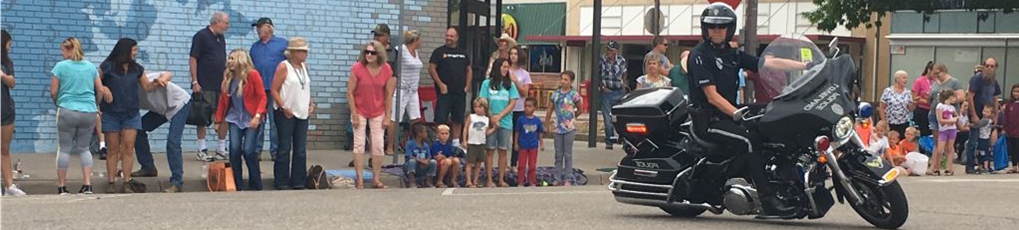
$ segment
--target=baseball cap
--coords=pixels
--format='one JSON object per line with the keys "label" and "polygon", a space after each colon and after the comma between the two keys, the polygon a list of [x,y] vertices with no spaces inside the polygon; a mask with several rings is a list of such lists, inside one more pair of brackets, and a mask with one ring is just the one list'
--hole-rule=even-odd
{"label": "baseball cap", "polygon": [[370,31],[374,34],[383,34],[390,35],[391,33],[390,29],[388,25],[384,23],[381,23],[376,26],[374,30]]}
{"label": "baseball cap", "polygon": [[619,45],[618,42],[614,41],[609,41],[606,46],[607,48],[608,49],[613,50],[617,50],[619,49]]}
{"label": "baseball cap", "polygon": [[251,24],[254,28],[255,27],[265,24],[274,25],[271,19],[267,17],[261,17],[263,18],[259,18],[256,22]]}

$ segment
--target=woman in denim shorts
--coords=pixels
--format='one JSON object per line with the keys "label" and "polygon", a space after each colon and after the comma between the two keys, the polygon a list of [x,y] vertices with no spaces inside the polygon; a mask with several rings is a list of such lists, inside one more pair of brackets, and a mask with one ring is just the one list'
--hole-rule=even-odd
{"label": "woman in denim shorts", "polygon": [[[141,118],[139,110],[139,86],[148,91],[165,86],[155,81],[150,81],[146,78],[144,67],[135,61],[139,51],[136,41],[130,38],[123,38],[118,41],[109,55],[100,66],[99,71],[103,86],[107,87],[112,94],[113,98],[112,102],[101,102],[100,105],[102,130],[108,145],[109,152],[106,163],[108,175],[106,193],[127,192],[144,192],[143,184],[132,179],[131,174],[134,164],[134,147],[137,130],[141,129]],[[115,190],[116,174],[118,170],[118,162],[123,173],[123,187]]]}

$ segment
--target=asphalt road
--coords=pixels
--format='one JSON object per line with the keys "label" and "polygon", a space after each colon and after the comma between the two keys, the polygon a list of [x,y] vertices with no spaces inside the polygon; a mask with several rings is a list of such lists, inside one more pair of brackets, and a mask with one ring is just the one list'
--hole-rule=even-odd
{"label": "asphalt road", "polygon": [[[63,195],[42,195],[2,199],[2,229],[281,229],[296,228],[319,229],[541,229],[567,230],[572,229],[702,229],[864,229],[872,228],[847,205],[835,205],[825,218],[814,220],[772,221],[756,220],[749,216],[715,215],[707,213],[697,218],[674,218],[655,208],[617,204],[604,186],[581,186],[577,187],[451,189],[422,189],[279,191],[225,193]],[[1011,174],[960,178],[940,177],[908,178],[902,181],[910,203],[909,219],[902,229],[1015,229],[1019,222],[1019,177]]]}

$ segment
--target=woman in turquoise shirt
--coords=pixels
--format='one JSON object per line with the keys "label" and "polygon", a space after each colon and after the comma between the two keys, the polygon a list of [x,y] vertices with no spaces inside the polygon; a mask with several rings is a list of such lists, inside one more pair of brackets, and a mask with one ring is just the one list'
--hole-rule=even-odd
{"label": "woman in turquoise shirt", "polygon": [[92,63],[84,60],[84,55],[81,44],[76,38],[70,37],[61,43],[61,50],[64,60],[56,64],[52,70],[50,94],[57,106],[58,152],[57,164],[58,184],[58,194],[63,195],[69,194],[66,185],[66,176],[71,154],[79,155],[83,173],[83,184],[78,194],[92,194],[90,180],[93,163],[89,149],[91,138],[96,125],[97,105],[97,96],[107,102],[112,102],[112,96],[107,88],[102,86],[96,66]]}

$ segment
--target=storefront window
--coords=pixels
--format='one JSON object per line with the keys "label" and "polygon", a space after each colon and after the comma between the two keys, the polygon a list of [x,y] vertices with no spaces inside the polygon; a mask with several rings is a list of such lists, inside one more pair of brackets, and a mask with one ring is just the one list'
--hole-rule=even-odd
{"label": "storefront window", "polygon": [[974,67],[981,62],[980,48],[960,47],[937,47],[936,54],[935,62],[944,63],[948,69],[949,74],[963,82],[967,81],[973,74]]}
{"label": "storefront window", "polygon": [[892,23],[891,27],[892,33],[919,33],[923,32],[922,26],[915,26],[918,25],[922,25],[923,19],[921,14],[911,11],[904,11],[902,12],[896,12],[891,16]]}
{"label": "storefront window", "polygon": [[[1007,54],[1007,59],[1003,60],[999,60],[999,74],[1004,73],[1003,91],[1006,92],[1011,88],[1011,85],[1019,83],[1019,48],[1008,48]],[[1007,95],[1002,98],[1008,98],[1008,93],[1004,93]],[[1007,68],[1011,66],[1014,68]]]}
{"label": "storefront window", "polygon": [[561,48],[557,45],[532,45],[528,47],[529,57],[529,71],[537,73],[557,73],[561,72],[562,61]]}
{"label": "storefront window", "polygon": [[940,33],[977,33],[977,13],[967,11],[959,12],[954,11],[950,12],[940,12]]}
{"label": "storefront window", "polygon": [[996,26],[996,33],[1019,33],[1019,23],[1015,23],[1019,21],[1019,13],[1003,14],[1005,13],[998,12],[995,18]]}
{"label": "storefront window", "polygon": [[[891,54],[891,65],[892,67],[889,73],[889,76],[894,76],[895,71],[902,70],[906,71],[909,75],[910,79],[907,84],[910,88],[915,80],[920,77],[928,61],[931,61],[934,54],[934,47],[905,47],[903,54]],[[892,78],[889,78],[888,85],[891,85]]]}

